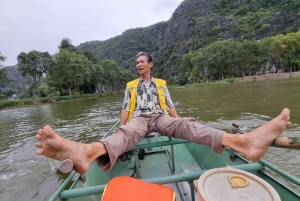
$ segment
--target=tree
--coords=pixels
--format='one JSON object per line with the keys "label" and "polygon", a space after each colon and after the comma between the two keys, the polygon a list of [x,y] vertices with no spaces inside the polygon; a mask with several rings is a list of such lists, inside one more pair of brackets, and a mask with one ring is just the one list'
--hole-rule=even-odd
{"label": "tree", "polygon": [[32,86],[32,90],[33,98],[36,102],[38,98],[37,93],[38,86],[41,79],[47,72],[53,63],[53,60],[51,56],[48,52],[41,52],[33,50],[33,51],[29,52],[28,54],[23,52],[20,53],[17,58],[18,62],[18,69],[22,74],[24,76],[28,76],[30,81],[29,81]]}
{"label": "tree", "polygon": [[1,51],[0,54],[0,70],[3,66],[2,62],[6,60],[6,57],[5,56],[1,54]]}
{"label": "tree", "polygon": [[298,60],[299,61],[300,45],[300,34],[299,32],[297,33],[289,33],[286,35],[288,39],[286,52],[285,53],[285,57],[287,60],[290,66],[290,73],[292,73],[292,65],[294,65],[294,72],[295,70],[295,62],[296,64]]}
{"label": "tree", "polygon": [[99,64],[94,64],[94,66],[93,70],[94,70],[91,75],[91,83],[93,84],[96,91],[100,91],[100,87],[101,83],[105,82],[104,81],[103,76],[104,75],[104,71],[103,67]]}
{"label": "tree", "polygon": [[118,77],[120,74],[120,70],[121,70],[116,62],[112,60],[106,59],[102,61],[101,60],[100,64],[103,68],[104,69],[103,78],[103,84],[107,87],[109,87],[113,92],[115,88],[119,83],[119,81]]}
{"label": "tree", "polygon": [[53,81],[57,84],[65,85],[68,87],[69,93],[71,96],[72,94],[72,89],[75,89],[78,93],[79,86],[83,84],[85,82],[89,82],[91,78],[91,74],[93,66],[93,63],[86,58],[83,54],[80,54],[76,52],[67,50],[68,49],[62,49],[55,55],[54,60],[54,64],[49,70],[49,75]]}
{"label": "tree", "polygon": [[[6,76],[6,69],[4,68],[3,67],[2,61],[5,61],[6,57],[5,56],[1,54],[1,51],[0,53],[0,84],[6,81],[7,77]],[[2,94],[1,89],[0,91],[0,100],[4,99],[5,96]]]}
{"label": "tree", "polygon": [[234,68],[234,50],[236,45],[234,41],[230,40],[227,40],[223,41],[219,41],[215,42],[210,45],[195,52],[194,57],[193,55],[192,61],[193,65],[198,65],[200,70],[197,70],[203,73],[201,74],[204,74],[205,67],[209,67],[211,75],[215,76],[218,79],[223,79],[228,76],[233,76]]}
{"label": "tree", "polygon": [[7,80],[6,73],[6,68],[2,68],[1,70],[0,68],[0,84],[6,81]]}
{"label": "tree", "polygon": [[5,66],[1,63],[6,60],[6,57],[5,56],[1,54],[1,51],[0,54],[0,83],[4,82],[6,79],[6,69],[2,67],[4,67]]}
{"label": "tree", "polygon": [[86,50],[81,53],[86,57],[88,57],[86,58],[92,62],[92,63],[97,64],[99,63],[99,61],[91,51]]}
{"label": "tree", "polygon": [[[90,70],[91,70],[91,75],[90,80],[86,80],[84,85],[83,88],[84,88],[88,87],[89,91],[89,93],[97,92],[99,87],[98,85],[102,82],[103,78],[103,69],[101,65],[100,66],[99,61],[92,52],[86,50],[82,52],[81,52],[87,59],[93,63],[93,64]],[[93,91],[92,89],[93,87]],[[84,89],[83,91],[85,91]]]}
{"label": "tree", "polygon": [[37,90],[37,91],[39,95],[39,97],[47,97],[48,94],[49,96],[49,91],[46,85],[41,85],[43,86],[39,86]]}
{"label": "tree", "polygon": [[245,72],[247,72],[250,77],[252,71],[260,71],[261,65],[264,61],[264,55],[261,50],[261,43],[255,40],[244,40],[244,41],[237,43],[235,50],[236,50],[235,56],[235,60],[238,65],[238,76],[241,72],[243,77],[245,76]]}
{"label": "tree", "polygon": [[65,49],[71,51],[76,51],[76,49],[74,45],[72,45],[72,41],[70,39],[66,38],[65,38],[61,41],[60,46],[57,47],[60,49]]}
{"label": "tree", "polygon": [[193,70],[193,65],[191,61],[193,54],[194,53],[190,51],[181,58],[180,67],[179,67],[181,75],[184,81],[185,80],[186,80],[190,78],[191,76],[192,78],[191,74]]}
{"label": "tree", "polygon": [[125,89],[126,83],[137,78],[137,75],[133,74],[130,70],[121,70],[120,72],[121,76],[117,79],[119,79],[119,84],[118,89]]}

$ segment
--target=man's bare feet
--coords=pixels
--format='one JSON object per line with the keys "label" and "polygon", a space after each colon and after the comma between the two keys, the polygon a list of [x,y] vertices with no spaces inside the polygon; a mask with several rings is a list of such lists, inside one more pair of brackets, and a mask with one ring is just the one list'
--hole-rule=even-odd
{"label": "man's bare feet", "polygon": [[272,143],[275,139],[277,137],[289,126],[291,125],[290,118],[290,113],[289,109],[285,108],[281,113],[281,114],[266,124],[248,133],[239,135],[238,140],[235,147],[230,147],[240,152],[245,155],[245,157],[252,161],[257,161],[261,159],[265,153],[267,149]]}
{"label": "man's bare feet", "polygon": [[43,155],[49,158],[61,161],[68,159],[72,161],[74,166],[74,170],[79,173],[83,174],[88,171],[89,166],[93,160],[102,155],[107,153],[104,145],[100,142],[92,144],[82,144],[67,140],[61,137],[54,132],[51,127],[47,125],[43,129],[39,129],[36,138],[39,142],[36,143],[36,146],[41,149],[36,152],[39,155]]}

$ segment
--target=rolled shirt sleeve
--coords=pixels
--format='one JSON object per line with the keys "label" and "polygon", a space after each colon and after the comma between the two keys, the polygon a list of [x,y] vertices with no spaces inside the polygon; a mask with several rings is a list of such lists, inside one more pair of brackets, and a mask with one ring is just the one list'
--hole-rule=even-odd
{"label": "rolled shirt sleeve", "polygon": [[169,109],[173,107],[174,107],[174,105],[171,99],[171,97],[167,88],[168,87],[165,87],[164,92],[165,94],[166,104],[168,108]]}
{"label": "rolled shirt sleeve", "polygon": [[122,106],[122,109],[124,109],[128,111],[130,111],[130,94],[128,88],[127,90],[127,86],[124,93],[124,96],[125,94]]}

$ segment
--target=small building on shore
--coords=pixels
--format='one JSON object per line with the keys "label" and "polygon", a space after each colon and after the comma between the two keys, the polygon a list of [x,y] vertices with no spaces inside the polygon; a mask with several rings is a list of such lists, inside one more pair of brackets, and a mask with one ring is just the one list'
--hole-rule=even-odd
{"label": "small building on shore", "polygon": [[13,94],[11,100],[18,100],[19,99],[17,95],[15,94]]}

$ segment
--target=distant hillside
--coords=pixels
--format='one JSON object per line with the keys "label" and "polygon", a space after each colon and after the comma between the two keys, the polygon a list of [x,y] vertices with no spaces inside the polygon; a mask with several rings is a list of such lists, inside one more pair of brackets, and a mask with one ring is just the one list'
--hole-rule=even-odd
{"label": "distant hillside", "polygon": [[91,41],[80,44],[77,48],[80,50],[88,50],[92,52],[101,60],[108,58],[117,61],[122,68],[134,70],[135,66],[135,55],[140,51],[145,51],[153,54],[155,65],[153,71],[154,75],[170,80],[171,77],[179,74],[180,58],[189,51],[193,51],[212,43],[217,40],[233,38],[237,40],[254,38],[260,39],[281,33],[294,32],[300,30],[300,0],[209,0],[184,0],[174,12],[171,18],[166,22],[161,22],[148,27],[127,30],[123,34],[104,41]]}
{"label": "distant hillside", "polygon": [[18,71],[18,66],[14,65],[16,66],[8,66],[6,67],[7,71],[7,76],[9,79],[21,84],[23,86],[27,85],[26,84],[26,81],[24,77],[22,75],[20,71]]}
{"label": "distant hillside", "polygon": [[18,70],[18,66],[14,65],[16,66],[9,66],[5,68],[6,70],[6,74],[7,78],[8,78],[6,82],[0,84],[0,90],[5,94],[8,96],[10,96],[13,94],[21,95],[24,94],[25,90],[25,87],[26,83],[25,79],[22,75]]}

